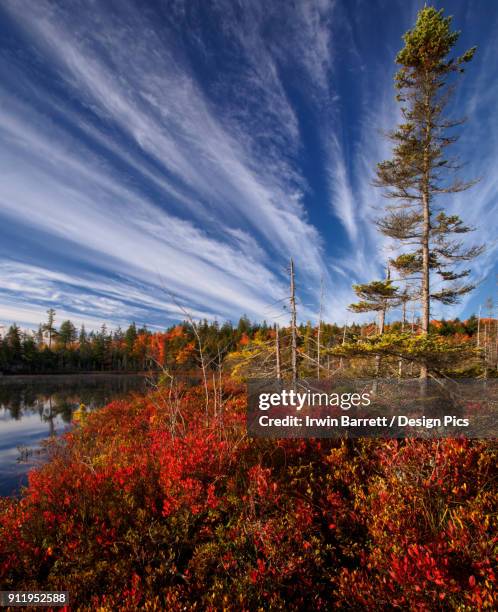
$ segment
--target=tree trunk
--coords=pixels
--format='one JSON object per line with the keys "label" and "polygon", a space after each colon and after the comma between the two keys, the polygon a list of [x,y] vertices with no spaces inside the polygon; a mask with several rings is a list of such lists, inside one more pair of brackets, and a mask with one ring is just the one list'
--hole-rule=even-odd
{"label": "tree trunk", "polygon": [[478,318],[477,333],[477,347],[480,347],[480,333],[481,315],[481,306],[479,306]]}
{"label": "tree trunk", "polygon": [[[382,335],[384,332],[385,324],[386,308],[384,308],[379,312],[378,331],[379,335]],[[375,360],[375,376],[378,377],[380,372],[381,360],[381,355],[376,355]]]}
{"label": "tree trunk", "polygon": [[293,385],[295,385],[297,378],[297,325],[295,291],[294,264],[292,257],[290,263],[290,298],[291,320],[291,359],[292,381]]}
{"label": "tree trunk", "polygon": [[321,357],[321,329],[322,319],[323,297],[323,279],[322,277],[321,282],[320,298],[319,313],[318,325],[317,332],[317,379],[320,379],[320,373],[321,365],[320,361]]}
{"label": "tree trunk", "polygon": [[485,319],[484,324],[484,378],[487,379],[488,377],[488,323]]}
{"label": "tree trunk", "polygon": [[[423,201],[423,213],[424,217],[422,245],[422,262],[423,266],[422,273],[422,331],[423,335],[427,335],[429,330],[430,312],[430,296],[429,243],[430,219],[428,197],[424,194]],[[428,376],[427,363],[422,363],[420,369],[420,378],[425,380]]]}
{"label": "tree trunk", "polygon": [[384,333],[385,325],[386,308],[384,307],[383,309],[379,311],[378,332],[379,335],[382,335]]}
{"label": "tree trunk", "polygon": [[[342,344],[343,346],[346,342],[346,332],[347,328],[346,323],[344,323],[343,328],[343,333]],[[342,369],[343,365],[343,358],[341,355],[339,363],[339,368]]]}
{"label": "tree trunk", "polygon": [[[424,170],[421,188],[423,220],[422,237],[421,245],[422,249],[422,293],[421,297],[422,301],[422,331],[423,335],[427,335],[429,331],[430,311],[430,253],[429,249],[430,229],[430,162],[429,156],[432,137],[431,132],[431,116],[430,95],[427,91],[425,98],[425,135],[424,158]],[[420,369],[420,379],[427,379],[428,375],[427,364],[423,363]],[[428,75],[426,75],[426,88],[429,80]]]}
{"label": "tree trunk", "polygon": [[428,194],[424,194],[423,199],[423,225],[422,248],[422,332],[425,336],[429,331],[430,311],[430,278],[429,255],[430,212],[429,207]]}
{"label": "tree trunk", "polygon": [[280,349],[280,344],[279,327],[277,323],[276,328],[276,342],[275,346],[276,356],[276,371],[277,379],[281,379],[281,370]]}
{"label": "tree trunk", "polygon": [[[402,317],[401,330],[402,334],[405,330],[406,320],[406,299],[403,300],[402,309]],[[403,370],[403,360],[404,359],[400,358],[398,364],[398,374],[399,378],[402,378]]]}

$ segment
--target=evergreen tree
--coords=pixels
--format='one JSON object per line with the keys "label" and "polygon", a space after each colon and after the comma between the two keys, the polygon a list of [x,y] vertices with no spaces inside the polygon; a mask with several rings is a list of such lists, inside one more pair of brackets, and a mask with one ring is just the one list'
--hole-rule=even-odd
{"label": "evergreen tree", "polygon": [[118,343],[121,343],[124,339],[124,334],[120,326],[118,326],[118,328],[114,331],[113,336],[113,340]]}
{"label": "evergreen tree", "polygon": [[52,347],[52,340],[56,332],[54,325],[56,311],[51,307],[47,312],[47,323],[44,324],[43,329],[48,332],[49,336],[49,341],[48,348],[51,349]]}
{"label": "evergreen tree", "polygon": [[21,335],[22,349],[22,357],[23,361],[31,370],[36,367],[37,355],[37,345],[35,339],[32,334],[24,333]]}
{"label": "evergreen tree", "polygon": [[8,364],[9,360],[8,349],[5,341],[3,337],[0,334],[0,373]]}
{"label": "evergreen tree", "polygon": [[43,325],[39,324],[38,328],[35,334],[36,341],[38,348],[42,348],[43,346]]}
{"label": "evergreen tree", "polygon": [[77,337],[77,331],[74,325],[70,320],[65,320],[61,325],[59,329],[58,335],[58,339],[63,348],[67,349],[69,345],[76,341]]}
{"label": "evergreen tree", "polygon": [[84,325],[82,324],[79,334],[78,341],[78,346],[79,368],[82,369],[88,369],[91,367],[92,357],[92,352],[91,345],[89,341],[89,337],[87,333]]}
{"label": "evergreen tree", "polygon": [[[401,66],[396,75],[395,82],[404,122],[388,136],[393,143],[393,158],[378,164],[376,185],[383,188],[385,196],[397,202],[387,207],[387,214],[377,223],[384,234],[400,243],[404,252],[391,263],[406,278],[415,279],[419,286],[418,297],[422,304],[422,332],[426,335],[429,331],[431,300],[437,300],[445,304],[452,304],[475,286],[463,280],[469,275],[469,270],[460,270],[459,263],[475,258],[481,251],[480,247],[464,249],[454,235],[461,235],[471,231],[457,215],[447,215],[438,205],[440,195],[460,192],[469,188],[474,183],[452,178],[450,174],[459,168],[457,160],[445,157],[445,150],[458,139],[452,130],[464,121],[449,119],[446,112],[453,88],[449,79],[464,72],[463,65],[471,60],[476,48],[469,49],[459,57],[449,58],[450,54],[459,37],[459,32],[451,31],[451,17],[443,17],[443,12],[427,6],[418,13],[415,27],[404,35],[405,46],[397,55],[396,62]],[[431,273],[449,285],[439,290],[432,288]],[[421,377],[427,377],[427,368],[421,367]]]}
{"label": "evergreen tree", "polygon": [[465,323],[466,333],[472,336],[476,334],[477,332],[478,323],[477,316],[473,313]]}
{"label": "evergreen tree", "polygon": [[385,318],[388,309],[400,305],[402,297],[398,294],[398,288],[394,286],[390,278],[389,268],[385,281],[380,280],[376,280],[366,284],[354,284],[353,288],[360,301],[355,303],[350,304],[349,309],[353,312],[357,313],[374,312],[379,313],[378,330],[379,334],[384,334]]}
{"label": "evergreen tree", "polygon": [[241,335],[245,333],[249,334],[251,330],[251,322],[245,313],[239,320],[237,328],[239,335]]}
{"label": "evergreen tree", "polygon": [[20,329],[14,322],[9,328],[7,333],[5,337],[5,342],[7,349],[8,355],[11,362],[16,364],[20,362],[22,358],[22,353],[21,334]]}
{"label": "evergreen tree", "polygon": [[138,335],[137,333],[136,324],[133,322],[126,330],[124,339],[125,341],[125,351],[124,362],[125,368],[132,367],[132,366],[136,367],[136,364],[134,362],[134,349],[136,340]]}
{"label": "evergreen tree", "polygon": [[133,322],[128,328],[125,334],[125,340],[127,352],[131,355],[138,334],[137,333],[136,324]]}
{"label": "evergreen tree", "polygon": [[79,341],[80,346],[88,343],[88,338],[86,330],[84,325],[83,323],[80,329],[78,341]]}

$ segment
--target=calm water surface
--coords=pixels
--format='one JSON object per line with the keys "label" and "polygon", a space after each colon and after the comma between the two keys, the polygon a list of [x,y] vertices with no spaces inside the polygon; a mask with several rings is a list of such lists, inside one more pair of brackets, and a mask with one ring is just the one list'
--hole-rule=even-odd
{"label": "calm water surface", "polygon": [[62,433],[71,427],[72,414],[82,403],[90,410],[95,410],[116,398],[124,397],[132,392],[143,391],[151,382],[144,376],[118,374],[116,375],[74,375],[27,377],[0,377],[0,495],[9,495],[16,494],[22,485],[26,484],[28,470],[44,459],[44,454],[41,444],[43,440]]}

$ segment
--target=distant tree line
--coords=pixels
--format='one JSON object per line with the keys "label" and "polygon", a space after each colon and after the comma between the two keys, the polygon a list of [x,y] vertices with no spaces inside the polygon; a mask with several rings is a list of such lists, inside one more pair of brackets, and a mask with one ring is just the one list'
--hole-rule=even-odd
{"label": "distant tree line", "polygon": [[[139,371],[166,368],[173,371],[189,371],[198,369],[199,360],[195,333],[191,322],[187,322],[172,326],[163,332],[153,332],[145,326],[138,327],[134,322],[125,329],[108,329],[104,323],[98,330],[87,331],[84,325],[78,330],[71,320],[64,320],[58,327],[55,323],[56,312],[51,308],[47,313],[47,320],[34,331],[24,331],[14,322],[0,338],[0,372],[6,374],[23,374],[107,371]],[[223,323],[203,321],[195,325],[202,343],[204,355],[209,364],[220,363],[228,352],[232,350],[246,337],[252,336],[258,331],[264,335],[269,328],[266,323],[253,324],[244,315],[235,327],[231,322]]]}
{"label": "distant tree line", "polygon": [[[48,312],[46,323],[40,324],[36,331],[24,331],[14,322],[0,338],[0,372],[7,374],[33,374],[109,371],[128,372],[166,369],[172,373],[197,371],[200,366],[198,343],[192,322],[184,322],[159,332],[132,323],[124,330],[119,327],[111,331],[104,323],[98,330],[87,331],[83,325],[79,329],[69,320],[63,321],[58,327],[55,323],[55,312],[51,308]],[[280,327],[278,336],[276,324],[252,322],[244,315],[237,324],[202,321],[195,325],[202,347],[205,362],[211,371],[222,367],[228,354],[244,354],[273,355],[276,340],[280,342],[282,361],[286,362],[291,340],[289,328]],[[319,342],[317,326],[309,322],[297,326],[297,339],[299,355],[306,357],[307,368],[301,359],[301,375],[312,375],[321,348],[324,353],[332,347],[377,334],[377,326],[373,323],[355,323],[345,326],[321,322]],[[474,315],[464,322],[458,319],[431,321],[431,330],[438,335],[469,340],[477,337],[480,320]],[[482,319],[480,333],[481,345],[497,327],[487,319]],[[394,332],[400,329],[403,323],[396,321],[386,324],[386,328]],[[420,320],[416,319],[409,324],[414,334],[420,333]]]}

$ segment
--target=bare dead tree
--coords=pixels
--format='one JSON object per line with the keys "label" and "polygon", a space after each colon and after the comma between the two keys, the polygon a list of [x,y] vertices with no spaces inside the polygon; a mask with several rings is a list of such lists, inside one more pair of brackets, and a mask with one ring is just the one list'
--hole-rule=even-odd
{"label": "bare dead tree", "polygon": [[[342,345],[345,345],[346,343],[346,339],[347,323],[345,322],[343,326],[343,330]],[[343,358],[341,355],[339,363],[339,369],[342,369],[343,367]]]}
{"label": "bare dead tree", "polygon": [[161,405],[157,404],[155,400],[155,395],[152,396],[152,401],[156,408],[165,406],[167,408],[166,415],[166,421],[169,432],[172,437],[179,434],[185,434],[186,428],[186,424],[181,410],[183,395],[183,390],[176,377],[166,367],[153,357],[151,359],[161,373],[164,381],[168,382],[164,384],[158,384],[154,381],[150,380],[150,385],[161,399]]}
{"label": "bare dead tree", "polygon": [[480,304],[478,314],[477,334],[477,347],[481,346],[480,345],[480,337],[481,317],[481,311],[482,307]]}
{"label": "bare dead tree", "polygon": [[281,368],[281,362],[280,339],[280,333],[279,326],[280,325],[276,324],[275,346],[276,360],[276,373],[277,379],[282,379]]}
{"label": "bare dead tree", "polygon": [[[401,330],[402,334],[405,330],[407,319],[407,309],[406,307],[408,299],[406,288],[402,298],[402,313]],[[404,359],[400,358],[398,364],[398,374],[399,378],[402,378],[403,370],[403,360]]]}
{"label": "bare dead tree", "polygon": [[295,384],[297,380],[297,318],[296,309],[295,286],[295,282],[294,263],[292,257],[290,260],[290,300],[291,322],[291,361],[292,383]]}
{"label": "bare dead tree", "polygon": [[319,313],[317,331],[317,379],[320,379],[321,362],[321,335],[322,319],[323,299],[324,289],[323,280],[322,276],[320,286],[320,296]]}
{"label": "bare dead tree", "polygon": [[[224,402],[223,395],[223,363],[222,352],[219,345],[218,346],[217,354],[215,358],[215,362],[216,371],[214,371],[212,376],[213,382],[214,411],[214,416],[221,420],[223,415]],[[207,364],[209,366],[211,362]]]}
{"label": "bare dead tree", "polygon": [[203,377],[203,383],[205,395],[205,409],[206,421],[209,417],[209,404],[210,398],[208,381],[206,360],[205,359],[202,341],[200,337],[198,326],[190,312],[181,304],[178,301],[175,295],[170,292],[168,292],[171,298],[187,319],[191,325],[197,344],[197,351],[199,356],[199,360]]}
{"label": "bare dead tree", "polygon": [[[379,311],[378,328],[378,335],[384,335],[386,315],[389,305],[387,300],[383,299],[381,302],[381,306]],[[375,374],[377,378],[380,372],[381,364],[381,356],[377,355],[375,358]],[[389,263],[388,261],[386,269],[386,278],[385,283],[389,284],[391,280],[391,276]]]}

